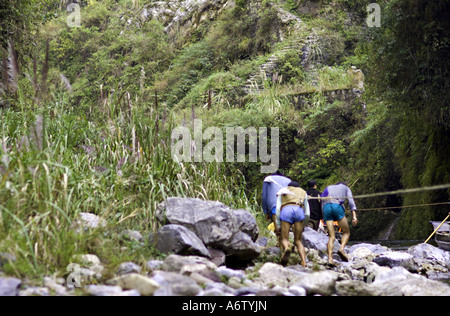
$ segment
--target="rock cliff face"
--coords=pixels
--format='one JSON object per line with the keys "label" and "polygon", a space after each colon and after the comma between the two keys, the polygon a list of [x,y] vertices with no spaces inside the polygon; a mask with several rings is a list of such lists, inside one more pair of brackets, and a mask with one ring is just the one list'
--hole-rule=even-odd
{"label": "rock cliff face", "polygon": [[191,29],[196,29],[203,21],[215,19],[225,8],[234,7],[234,1],[230,0],[171,0],[169,1],[159,1],[151,3],[144,9],[142,14],[144,18],[156,19],[166,26],[166,30],[171,36],[187,34]]}
{"label": "rock cliff face", "polygon": [[[143,19],[156,19],[166,27],[166,31],[170,37],[180,37],[189,35],[192,31],[197,29],[201,23],[210,20],[215,20],[224,10],[232,8],[235,6],[234,0],[172,0],[168,1],[159,1],[153,2],[145,7],[142,12]],[[279,33],[279,37],[283,40],[287,34],[291,32],[298,27],[299,18],[293,14],[283,9],[278,7],[276,11],[278,20],[273,22],[280,26]],[[252,1],[249,4],[252,14],[257,15],[261,5],[260,1]]]}

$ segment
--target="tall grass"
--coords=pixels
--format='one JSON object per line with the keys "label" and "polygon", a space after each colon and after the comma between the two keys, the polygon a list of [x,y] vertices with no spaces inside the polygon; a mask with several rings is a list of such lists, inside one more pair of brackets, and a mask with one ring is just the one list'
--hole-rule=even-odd
{"label": "tall grass", "polygon": [[[74,254],[91,252],[99,255],[105,264],[123,261],[127,259],[148,260],[155,252],[148,246],[131,248],[118,237],[120,232],[125,229],[140,230],[144,235],[158,228],[155,213],[156,206],[169,196],[196,197],[207,200],[218,200],[234,208],[245,208],[256,212],[257,206],[255,198],[246,192],[244,178],[238,171],[232,172],[215,163],[179,164],[171,158],[171,132],[174,126],[174,118],[157,119],[163,116],[147,105],[125,106],[118,100],[97,109],[97,114],[90,114],[90,121],[62,98],[57,101],[39,109],[23,106],[20,111],[0,110],[0,251],[14,255],[17,260],[9,265],[5,271],[16,276],[38,277],[54,273],[64,274],[66,268]],[[72,226],[80,212],[94,213],[107,221],[107,227],[78,235]]]}

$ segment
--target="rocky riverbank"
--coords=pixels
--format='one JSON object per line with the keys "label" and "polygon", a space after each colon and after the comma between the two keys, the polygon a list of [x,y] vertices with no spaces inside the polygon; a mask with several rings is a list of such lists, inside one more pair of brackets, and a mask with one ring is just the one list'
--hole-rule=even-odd
{"label": "rocky riverbank", "polygon": [[[217,202],[206,202],[194,199],[170,199],[158,207],[158,218],[164,224],[158,232],[148,237],[161,251],[171,253],[163,260],[149,260],[144,266],[131,262],[124,262],[113,272],[107,271],[97,256],[90,254],[74,257],[74,264],[68,268],[69,275],[65,278],[44,277],[40,284],[0,275],[0,296],[57,296],[80,295],[103,296],[304,296],[308,295],[369,296],[450,296],[450,286],[438,280],[450,278],[450,253],[428,244],[421,244],[410,247],[407,251],[394,251],[381,245],[365,244],[355,244],[347,249],[350,261],[342,263],[337,255],[335,268],[328,267],[325,253],[327,236],[307,228],[303,236],[304,244],[307,249],[307,268],[300,267],[298,255],[293,254],[287,268],[279,265],[280,252],[278,248],[269,246],[272,242],[266,237],[258,238],[256,222],[251,214],[243,210],[233,210]],[[4,254],[0,256],[0,271],[3,262],[14,259]],[[131,238],[142,239],[140,232],[126,232]],[[246,263],[238,268],[236,262]]]}

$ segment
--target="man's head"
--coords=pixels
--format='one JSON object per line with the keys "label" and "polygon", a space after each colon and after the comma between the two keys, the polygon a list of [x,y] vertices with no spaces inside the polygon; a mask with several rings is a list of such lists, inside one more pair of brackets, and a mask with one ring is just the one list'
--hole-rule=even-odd
{"label": "man's head", "polygon": [[314,180],[309,180],[308,183],[308,188],[317,188],[317,182]]}
{"label": "man's head", "polygon": [[300,186],[298,182],[294,181],[293,181],[289,183],[288,186],[289,187],[296,187],[300,188]]}
{"label": "man's head", "polygon": [[281,170],[277,170],[276,172],[271,175],[274,176],[283,176],[284,177],[285,176]]}

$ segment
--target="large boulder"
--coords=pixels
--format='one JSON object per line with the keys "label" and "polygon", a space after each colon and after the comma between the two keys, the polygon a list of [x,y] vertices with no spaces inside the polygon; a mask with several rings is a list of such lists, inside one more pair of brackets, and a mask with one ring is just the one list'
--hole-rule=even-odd
{"label": "large boulder", "polygon": [[266,287],[273,287],[277,286],[284,287],[289,287],[294,282],[304,277],[308,273],[306,272],[298,271],[289,267],[287,268],[277,264],[269,262],[266,262],[258,271],[258,277],[254,279],[256,283]]}
{"label": "large boulder", "polygon": [[18,290],[22,283],[22,281],[16,278],[9,277],[7,278],[0,278],[0,296],[17,296],[19,290]]}
{"label": "large boulder", "polygon": [[155,243],[158,250],[163,253],[173,253],[185,255],[198,255],[206,257],[211,257],[207,249],[201,240],[191,231],[183,226],[174,224],[164,226],[158,231],[156,235],[151,235],[150,238]]}
{"label": "large boulder", "polygon": [[404,267],[397,267],[385,271],[377,276],[371,286],[371,288],[379,291],[385,296],[450,296],[450,286],[446,285],[445,283],[428,279],[426,277],[408,272]]}
{"label": "large boulder", "polygon": [[[314,249],[327,253],[327,246],[329,239],[328,235],[318,232],[308,227],[306,227],[302,235],[303,240],[302,241],[303,245],[308,248],[310,249]],[[335,253],[339,250],[340,245],[338,241],[336,240],[334,244],[334,249],[333,249]]]}
{"label": "large boulder", "polygon": [[172,224],[183,226],[193,232],[207,247],[219,249],[223,250],[227,256],[239,261],[248,261],[257,258],[261,251],[259,246],[255,242],[259,234],[259,231],[254,216],[245,210],[233,210],[220,202],[206,201],[190,198],[169,198],[158,206],[156,212],[156,217],[162,225]]}
{"label": "large boulder", "polygon": [[402,267],[408,270],[413,272],[417,271],[417,266],[416,266],[412,255],[402,252],[398,252],[391,251],[384,253],[377,257],[372,261],[381,266],[386,266],[391,268],[398,267]]}
{"label": "large boulder", "polygon": [[293,282],[293,286],[301,287],[304,288],[309,295],[316,294],[327,296],[332,295],[335,291],[335,286],[338,279],[338,274],[333,271],[320,271],[322,272],[317,272],[306,274],[301,278]]}
{"label": "large boulder", "polygon": [[450,266],[450,252],[441,249],[433,246],[429,244],[422,243],[411,247],[408,249],[408,253],[412,255],[416,259],[436,261],[445,265]]}

